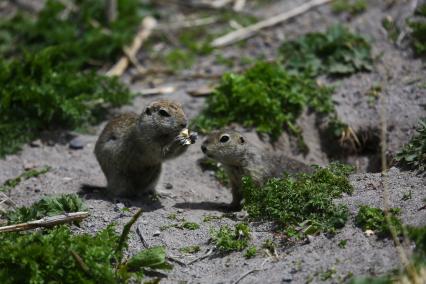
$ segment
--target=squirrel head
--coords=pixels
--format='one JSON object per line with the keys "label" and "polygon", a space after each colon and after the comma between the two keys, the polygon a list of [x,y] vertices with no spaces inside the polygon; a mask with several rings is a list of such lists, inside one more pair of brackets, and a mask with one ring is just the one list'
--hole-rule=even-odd
{"label": "squirrel head", "polygon": [[139,127],[143,133],[151,132],[154,131],[161,136],[167,136],[174,137],[178,135],[183,129],[187,127],[187,119],[182,107],[180,104],[173,101],[167,100],[158,100],[149,104],[140,115],[139,123]]}
{"label": "squirrel head", "polygon": [[244,137],[238,132],[231,130],[218,130],[210,133],[205,139],[201,147],[201,149],[206,156],[215,160],[225,165],[235,166],[239,166],[243,164],[246,159],[247,151],[247,142],[245,137]]}

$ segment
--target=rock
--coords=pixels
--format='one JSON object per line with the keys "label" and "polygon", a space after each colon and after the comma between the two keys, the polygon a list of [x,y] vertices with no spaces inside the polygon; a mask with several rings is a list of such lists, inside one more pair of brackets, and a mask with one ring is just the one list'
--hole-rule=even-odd
{"label": "rock", "polygon": [[154,236],[158,236],[162,233],[158,230],[154,232],[153,235]]}
{"label": "rock", "polygon": [[375,233],[373,230],[368,230],[370,229],[367,230],[364,232],[367,237],[373,236]]}
{"label": "rock", "polygon": [[85,144],[81,139],[80,137],[76,137],[72,139],[69,143],[69,148],[75,150],[83,149],[85,145]]}
{"label": "rock", "polygon": [[165,186],[165,188],[171,190],[169,189],[173,189],[173,185],[170,183],[166,183]]}
{"label": "rock", "polygon": [[39,139],[35,140],[31,142],[30,141],[30,146],[35,148],[36,147],[41,147],[42,145],[41,140]]}

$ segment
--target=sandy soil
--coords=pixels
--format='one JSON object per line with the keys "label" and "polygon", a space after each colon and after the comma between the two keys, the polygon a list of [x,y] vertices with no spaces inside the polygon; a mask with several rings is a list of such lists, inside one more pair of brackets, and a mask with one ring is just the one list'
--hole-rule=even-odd
{"label": "sandy soil", "polygon": [[[341,22],[366,35],[372,40],[377,61],[373,72],[357,74],[342,80],[321,79],[336,84],[336,92],[333,97],[339,117],[359,133],[368,133],[365,143],[367,150],[356,154],[349,154],[342,148],[329,143],[323,136],[318,118],[313,114],[305,113],[298,122],[304,128],[304,137],[311,151],[305,156],[299,153],[285,133],[274,147],[263,141],[252,131],[245,130],[250,140],[257,144],[297,158],[306,162],[324,165],[336,158],[351,162],[358,167],[358,173],[351,175],[350,180],[355,189],[354,194],[335,201],[347,204],[351,213],[351,218],[344,228],[335,236],[318,235],[298,244],[285,243],[278,235],[271,232],[271,224],[259,223],[250,224],[253,234],[253,243],[259,247],[267,239],[272,239],[279,243],[277,258],[273,259],[260,250],[255,258],[246,260],[241,252],[224,255],[215,254],[189,265],[176,264],[170,273],[154,275],[162,279],[161,283],[232,283],[251,270],[239,283],[293,283],[320,282],[324,272],[333,270],[332,277],[322,282],[334,283],[343,282],[350,275],[378,275],[399,267],[398,255],[391,241],[368,236],[353,224],[353,218],[361,204],[383,207],[383,184],[387,183],[390,194],[390,206],[401,208],[403,222],[418,226],[426,226],[426,210],[421,210],[426,193],[426,179],[414,173],[391,168],[387,179],[377,172],[377,155],[379,151],[380,104],[369,104],[365,94],[373,85],[380,84],[383,88],[385,116],[388,126],[387,139],[390,157],[411,137],[418,119],[426,116],[425,70],[421,61],[413,58],[410,50],[405,47],[396,47],[388,41],[386,34],[381,25],[381,21],[387,14],[397,18],[403,17],[406,9],[402,6],[387,9],[380,1],[371,1],[368,11],[354,18],[333,15],[328,6],[313,10],[283,24],[267,30],[247,41],[246,47],[232,46],[200,59],[191,70],[223,72],[225,67],[214,65],[215,53],[221,52],[237,61],[244,56],[256,57],[262,55],[268,58],[276,56],[276,49],[284,38],[291,39],[310,31],[324,30],[333,23]],[[207,222],[202,222],[205,215],[223,216],[222,204],[230,202],[231,196],[228,189],[219,184],[210,172],[203,172],[196,162],[202,157],[199,141],[182,156],[164,164],[162,175],[157,187],[160,197],[158,201],[147,200],[110,200],[101,191],[83,192],[80,187],[84,184],[104,186],[105,180],[93,154],[96,135],[79,135],[86,145],[83,150],[71,150],[68,145],[70,134],[61,133],[55,143],[43,143],[38,147],[25,146],[21,153],[9,156],[0,161],[0,183],[19,174],[27,167],[48,165],[53,169],[45,175],[27,180],[10,192],[11,199],[20,205],[28,205],[46,195],[65,193],[79,193],[84,199],[91,214],[76,231],[95,232],[116,221],[119,230],[138,208],[144,208],[144,213],[134,228],[138,227],[149,245],[165,245],[170,256],[186,263],[205,254],[212,246],[209,242],[209,231],[224,224],[232,225],[238,222],[237,214]],[[176,93],[160,96],[135,98],[132,104],[114,112],[133,111],[140,112],[148,102],[160,98],[172,99],[182,103],[189,117],[194,117],[204,107],[204,99],[189,96],[186,91],[206,84],[205,80],[179,80],[176,76],[162,77],[162,83],[176,87]],[[200,229],[192,231],[174,228],[160,229],[176,222],[166,217],[175,212],[178,217],[201,224]],[[304,1],[281,1],[271,6],[265,5],[255,13],[261,17],[282,11],[283,7],[290,7]],[[131,237],[129,254],[144,248],[134,229]],[[178,249],[190,245],[198,245],[203,249],[195,255],[184,255]],[[152,83],[153,77],[132,83],[131,88],[136,91]],[[411,191],[412,199],[403,201],[401,196]],[[346,248],[339,248],[338,243],[342,240],[348,240]],[[134,70],[130,70],[123,80],[128,81]],[[95,128],[98,134],[104,123]]]}

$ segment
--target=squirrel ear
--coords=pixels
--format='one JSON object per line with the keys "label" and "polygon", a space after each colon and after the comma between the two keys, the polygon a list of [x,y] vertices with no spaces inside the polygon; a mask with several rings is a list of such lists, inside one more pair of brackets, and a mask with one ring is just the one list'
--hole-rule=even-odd
{"label": "squirrel ear", "polygon": [[151,115],[151,110],[148,106],[145,111],[145,114],[150,115]]}
{"label": "squirrel ear", "polygon": [[240,139],[239,139],[241,144],[244,144],[245,143],[245,139],[241,136],[240,135]]}

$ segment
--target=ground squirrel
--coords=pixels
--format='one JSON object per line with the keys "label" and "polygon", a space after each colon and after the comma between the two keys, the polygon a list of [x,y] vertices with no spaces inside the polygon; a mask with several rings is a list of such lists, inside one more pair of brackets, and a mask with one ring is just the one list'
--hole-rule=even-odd
{"label": "ground squirrel", "polygon": [[194,144],[197,137],[196,133],[188,133],[187,126],[187,119],[180,104],[166,100],[159,100],[149,104],[140,115],[133,113],[124,113],[110,120],[101,133],[96,143],[94,152],[108,183],[107,187],[110,194],[117,196],[138,196],[155,192],[155,187],[159,178],[163,161],[177,157],[186,151],[189,144]]}
{"label": "ground squirrel", "polygon": [[251,176],[256,183],[263,184],[269,178],[282,176],[284,172],[291,174],[302,172],[313,172],[312,168],[294,159],[267,151],[263,151],[248,142],[247,139],[238,132],[231,130],[223,130],[210,133],[203,142],[201,149],[206,156],[221,163],[230,180],[233,198],[231,205],[232,209],[241,209],[241,202],[243,198],[242,193],[242,177],[247,176]]}

